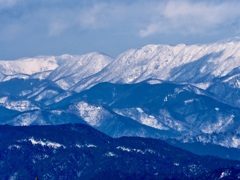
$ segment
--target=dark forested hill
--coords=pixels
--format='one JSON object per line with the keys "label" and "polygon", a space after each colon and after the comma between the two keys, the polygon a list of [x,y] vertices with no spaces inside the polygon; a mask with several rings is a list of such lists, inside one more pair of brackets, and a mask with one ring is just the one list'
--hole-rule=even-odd
{"label": "dark forested hill", "polygon": [[232,177],[234,178],[240,175],[240,161],[234,161],[224,160],[208,156],[198,156],[186,151],[172,146],[162,141],[154,139],[135,137],[112,138],[86,125],[78,124],[69,124],[67,125],[43,126],[30,126],[26,127],[12,126],[0,126],[0,169],[1,179],[33,179],[37,176],[41,179],[166,179],[179,179],[208,178],[215,179],[223,177],[228,179]]}

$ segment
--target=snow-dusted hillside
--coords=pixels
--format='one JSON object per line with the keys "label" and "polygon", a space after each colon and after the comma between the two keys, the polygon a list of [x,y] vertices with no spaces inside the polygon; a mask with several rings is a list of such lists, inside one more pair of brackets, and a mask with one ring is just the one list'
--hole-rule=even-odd
{"label": "snow-dusted hillside", "polygon": [[67,90],[73,86],[77,83],[82,81],[84,79],[102,70],[105,66],[109,64],[112,60],[111,58],[105,55],[97,53],[92,53],[80,56],[76,56],[66,55],[61,57],[65,60],[65,63],[60,66],[52,71],[50,75],[46,78],[55,82],[62,88],[66,90]]}
{"label": "snow-dusted hillside", "polygon": [[51,71],[57,68],[61,63],[62,62],[57,61],[57,58],[53,56],[48,56],[50,57],[40,57],[30,58],[20,59],[13,61],[0,61],[0,81],[6,81],[13,78],[27,78],[30,76],[35,74],[39,78],[46,78],[46,77],[49,73]]}
{"label": "snow-dusted hillside", "polygon": [[25,58],[12,61],[8,61],[0,60],[0,82],[9,80],[15,78],[23,78],[25,79],[30,78],[45,79],[49,79],[54,81],[58,84],[64,89],[68,88],[70,84],[71,85],[86,77],[94,74],[101,70],[113,60],[109,57],[99,53],[89,53],[89,54],[78,56],[74,56],[66,54],[61,56],[42,56],[30,58]]}
{"label": "snow-dusted hillside", "polygon": [[91,80],[87,81],[84,85],[80,84],[75,86],[75,90],[80,91],[87,86],[88,87],[100,82],[127,83],[133,83],[140,82],[147,79],[156,79],[181,83],[193,83],[203,88],[207,88],[213,79],[217,77],[223,77],[235,69],[240,66],[240,39],[235,39],[213,43],[214,44],[192,45],[187,45],[181,44],[176,46],[162,45],[148,45],[139,49],[133,49],[123,53],[99,73],[94,76]]}

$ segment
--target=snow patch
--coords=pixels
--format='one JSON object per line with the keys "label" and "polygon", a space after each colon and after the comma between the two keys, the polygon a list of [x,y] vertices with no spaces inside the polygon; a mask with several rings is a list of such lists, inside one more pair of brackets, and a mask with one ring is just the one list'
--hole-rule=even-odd
{"label": "snow patch", "polygon": [[44,141],[40,140],[36,140],[32,137],[33,138],[29,138],[28,141],[29,141],[34,145],[38,145],[45,146],[56,149],[61,148],[67,148],[63,145],[55,142],[45,141],[47,140]]}
{"label": "snow patch", "polygon": [[8,99],[8,97],[1,97],[0,100],[0,104],[4,104]]}
{"label": "snow patch", "polygon": [[225,170],[227,171],[222,172],[219,178],[219,179],[226,178],[226,177],[231,175],[231,172],[229,170]]}
{"label": "snow patch", "polygon": [[15,149],[20,149],[22,147],[18,145],[11,145],[7,148],[10,150]]}
{"label": "snow patch", "polygon": [[39,108],[31,103],[32,102],[27,100],[15,101],[10,101],[6,100],[3,105],[7,108],[12,110],[16,110],[22,112],[29,110],[35,110],[39,109]]}
{"label": "snow patch", "polygon": [[194,84],[199,88],[205,90],[209,87],[211,83],[209,82],[202,82],[204,83],[200,83]]}
{"label": "snow patch", "polygon": [[92,126],[97,127],[101,125],[101,122],[105,117],[111,115],[105,109],[100,106],[96,106],[90,105],[88,103],[81,101],[83,102],[79,102],[69,108],[73,111],[76,110],[77,110],[76,114],[80,116],[83,119],[89,124]]}
{"label": "snow patch", "polygon": [[27,112],[29,113],[25,113],[20,115],[16,117],[11,121],[10,120],[9,124],[12,124],[16,126],[27,126],[31,125],[34,121],[39,120],[37,121],[41,121],[40,117],[38,116],[40,116],[40,112]]}
{"label": "snow patch", "polygon": [[184,102],[185,106],[186,104],[194,102],[196,99],[188,99],[190,100],[185,100]]}
{"label": "snow patch", "polygon": [[59,93],[57,91],[51,90],[46,90],[44,91],[43,91],[39,94],[38,95],[35,99],[36,101],[40,101],[44,99],[49,99],[57,95]]}
{"label": "snow patch", "polygon": [[128,152],[134,152],[144,154],[147,152],[151,153],[155,153],[156,152],[150,149],[143,150],[139,149],[129,148],[123,146],[119,146],[115,148],[117,149]]}
{"label": "snow patch", "polygon": [[97,146],[93,144],[83,144],[85,145],[76,144],[76,147],[79,148],[87,148],[85,147],[90,148],[96,148]]}
{"label": "snow patch", "polygon": [[139,123],[158,129],[163,130],[167,130],[168,128],[161,123],[157,118],[152,115],[146,114],[143,109],[142,109],[139,107],[135,108],[131,108],[119,109],[114,109],[114,113],[115,112],[120,115],[131,118],[132,119],[139,122]]}
{"label": "snow patch", "polygon": [[117,155],[112,152],[108,152],[104,155],[106,156],[111,157],[117,157]]}
{"label": "snow patch", "polygon": [[116,149],[119,149],[123,151],[131,152],[131,149],[121,146],[117,146],[119,147],[116,147]]}

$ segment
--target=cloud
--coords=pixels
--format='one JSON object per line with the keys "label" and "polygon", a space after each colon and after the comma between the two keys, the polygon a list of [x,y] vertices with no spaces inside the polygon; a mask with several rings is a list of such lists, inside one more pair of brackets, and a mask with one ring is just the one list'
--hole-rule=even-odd
{"label": "cloud", "polygon": [[0,9],[2,9],[12,7],[17,4],[17,0],[0,0]]}
{"label": "cloud", "polygon": [[240,6],[240,1],[215,2],[211,1],[193,1],[187,0],[179,1],[175,0],[171,0],[166,3],[159,3],[157,7],[153,11],[150,17],[150,22],[145,24],[139,32],[139,37],[145,37],[153,35],[162,33],[167,34],[171,33],[184,34],[192,34],[211,33],[220,27],[219,32],[222,27],[223,29],[231,23],[237,22],[240,16],[240,12],[238,8],[236,8]]}
{"label": "cloud", "polygon": [[153,34],[160,33],[160,31],[163,31],[162,28],[163,30],[163,27],[161,23],[160,22],[158,23],[153,23],[148,25],[145,29],[141,29],[139,32],[139,36],[141,37],[145,37],[149,36]]}
{"label": "cloud", "polygon": [[10,11],[14,8],[25,4],[29,4],[27,3],[32,1],[26,0],[0,0],[0,11],[3,10],[7,11],[6,10]]}
{"label": "cloud", "polygon": [[[131,5],[124,3],[117,3],[113,1],[112,3],[102,1],[92,4],[88,4],[88,6],[84,6],[78,5],[75,7],[70,9],[66,8],[62,8],[58,13],[56,12],[48,13],[48,18],[44,19],[47,21],[44,23],[48,24],[49,30],[49,35],[59,35],[65,31],[69,29],[74,28],[81,30],[88,30],[111,29],[115,29],[119,28],[119,30],[124,29],[124,27],[129,27],[129,32],[135,25],[135,20],[141,18],[141,14],[140,7],[136,4]],[[136,8],[140,10],[136,13]],[[135,9],[135,11],[132,10]]]}
{"label": "cloud", "polygon": [[225,29],[233,27],[237,28],[239,23],[240,12],[238,8],[240,5],[240,1],[233,0],[228,1],[186,0],[164,0],[160,1],[154,0],[145,1],[141,0],[130,1],[111,1],[111,2],[104,0],[97,1],[91,0],[88,1],[84,0],[80,1],[74,0],[69,1],[65,0],[60,1],[56,0],[49,1],[45,0],[36,2],[23,0],[0,0],[0,7],[11,8],[1,16],[1,8],[0,11],[0,23],[4,26],[13,27],[13,24],[18,24],[24,27],[29,31],[34,29],[32,25],[44,28],[49,36],[58,36],[71,28],[96,30],[101,29],[115,29],[116,31],[127,30],[132,33],[135,31],[135,34],[144,37],[152,36],[158,34],[197,34],[211,32],[215,30],[220,31],[221,28]]}
{"label": "cloud", "polygon": [[106,17],[106,11],[108,11],[108,6],[106,4],[100,3],[101,4],[96,4],[91,7],[86,8],[81,10],[80,11],[78,18],[78,22],[81,27],[84,28],[99,28],[103,26],[104,25],[104,21]]}
{"label": "cloud", "polygon": [[69,26],[65,23],[57,22],[53,22],[53,23],[49,25],[49,29],[48,32],[49,36],[54,36],[59,35],[65,31],[68,27]]}

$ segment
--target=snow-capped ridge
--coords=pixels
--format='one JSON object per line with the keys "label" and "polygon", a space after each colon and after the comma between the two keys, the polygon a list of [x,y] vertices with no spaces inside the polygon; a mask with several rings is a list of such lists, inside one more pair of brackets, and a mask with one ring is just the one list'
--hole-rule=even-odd
{"label": "snow-capped ridge", "polygon": [[26,79],[31,78],[44,79],[48,79],[56,82],[61,88],[65,89],[69,89],[72,85],[76,83],[83,78],[90,76],[96,73],[101,70],[113,60],[111,58],[103,53],[93,52],[88,54],[80,55],[75,55],[65,54],[58,56],[40,56],[28,58],[24,58],[18,59],[14,61],[8,61],[0,60],[0,81],[7,81],[14,78],[22,78]]}
{"label": "snow-capped ridge", "polygon": [[71,61],[68,61],[68,62],[52,71],[50,75],[47,78],[51,80],[56,82],[60,87],[66,90],[71,88],[74,85],[83,79],[95,74],[100,71],[112,61],[112,59],[111,58],[100,53],[94,52],[93,53],[89,53],[84,55],[78,56],[71,56]]}
{"label": "snow-capped ridge", "polygon": [[234,38],[207,44],[194,44],[190,45],[182,44],[175,45],[157,44],[150,44],[137,49],[131,49],[125,52],[121,53],[118,57],[114,59],[103,53],[96,52],[80,55],[75,55],[65,54],[58,56],[38,56],[34,58],[25,58],[14,61],[0,61],[0,81],[5,81],[15,77],[30,78],[48,79],[58,84],[62,89],[67,90],[81,91],[101,82],[128,83],[135,83],[150,79],[160,79],[164,81],[182,82],[193,83],[200,86],[204,85],[205,90],[212,80],[217,77],[222,77],[228,74],[235,68],[239,66],[240,50],[240,37]]}
{"label": "snow-capped ridge", "polygon": [[206,84],[211,82],[216,77],[221,77],[226,75],[232,71],[235,68],[239,66],[240,50],[240,45],[239,41],[229,43],[222,43],[218,42],[209,44],[196,44],[190,45],[180,44],[175,46],[150,44],[138,49],[131,49],[119,55],[117,58],[86,82],[75,88],[76,91],[80,91],[84,89],[100,82],[129,83],[135,83],[150,79],[159,79],[167,81],[182,82],[193,83],[198,84],[202,83]]}

